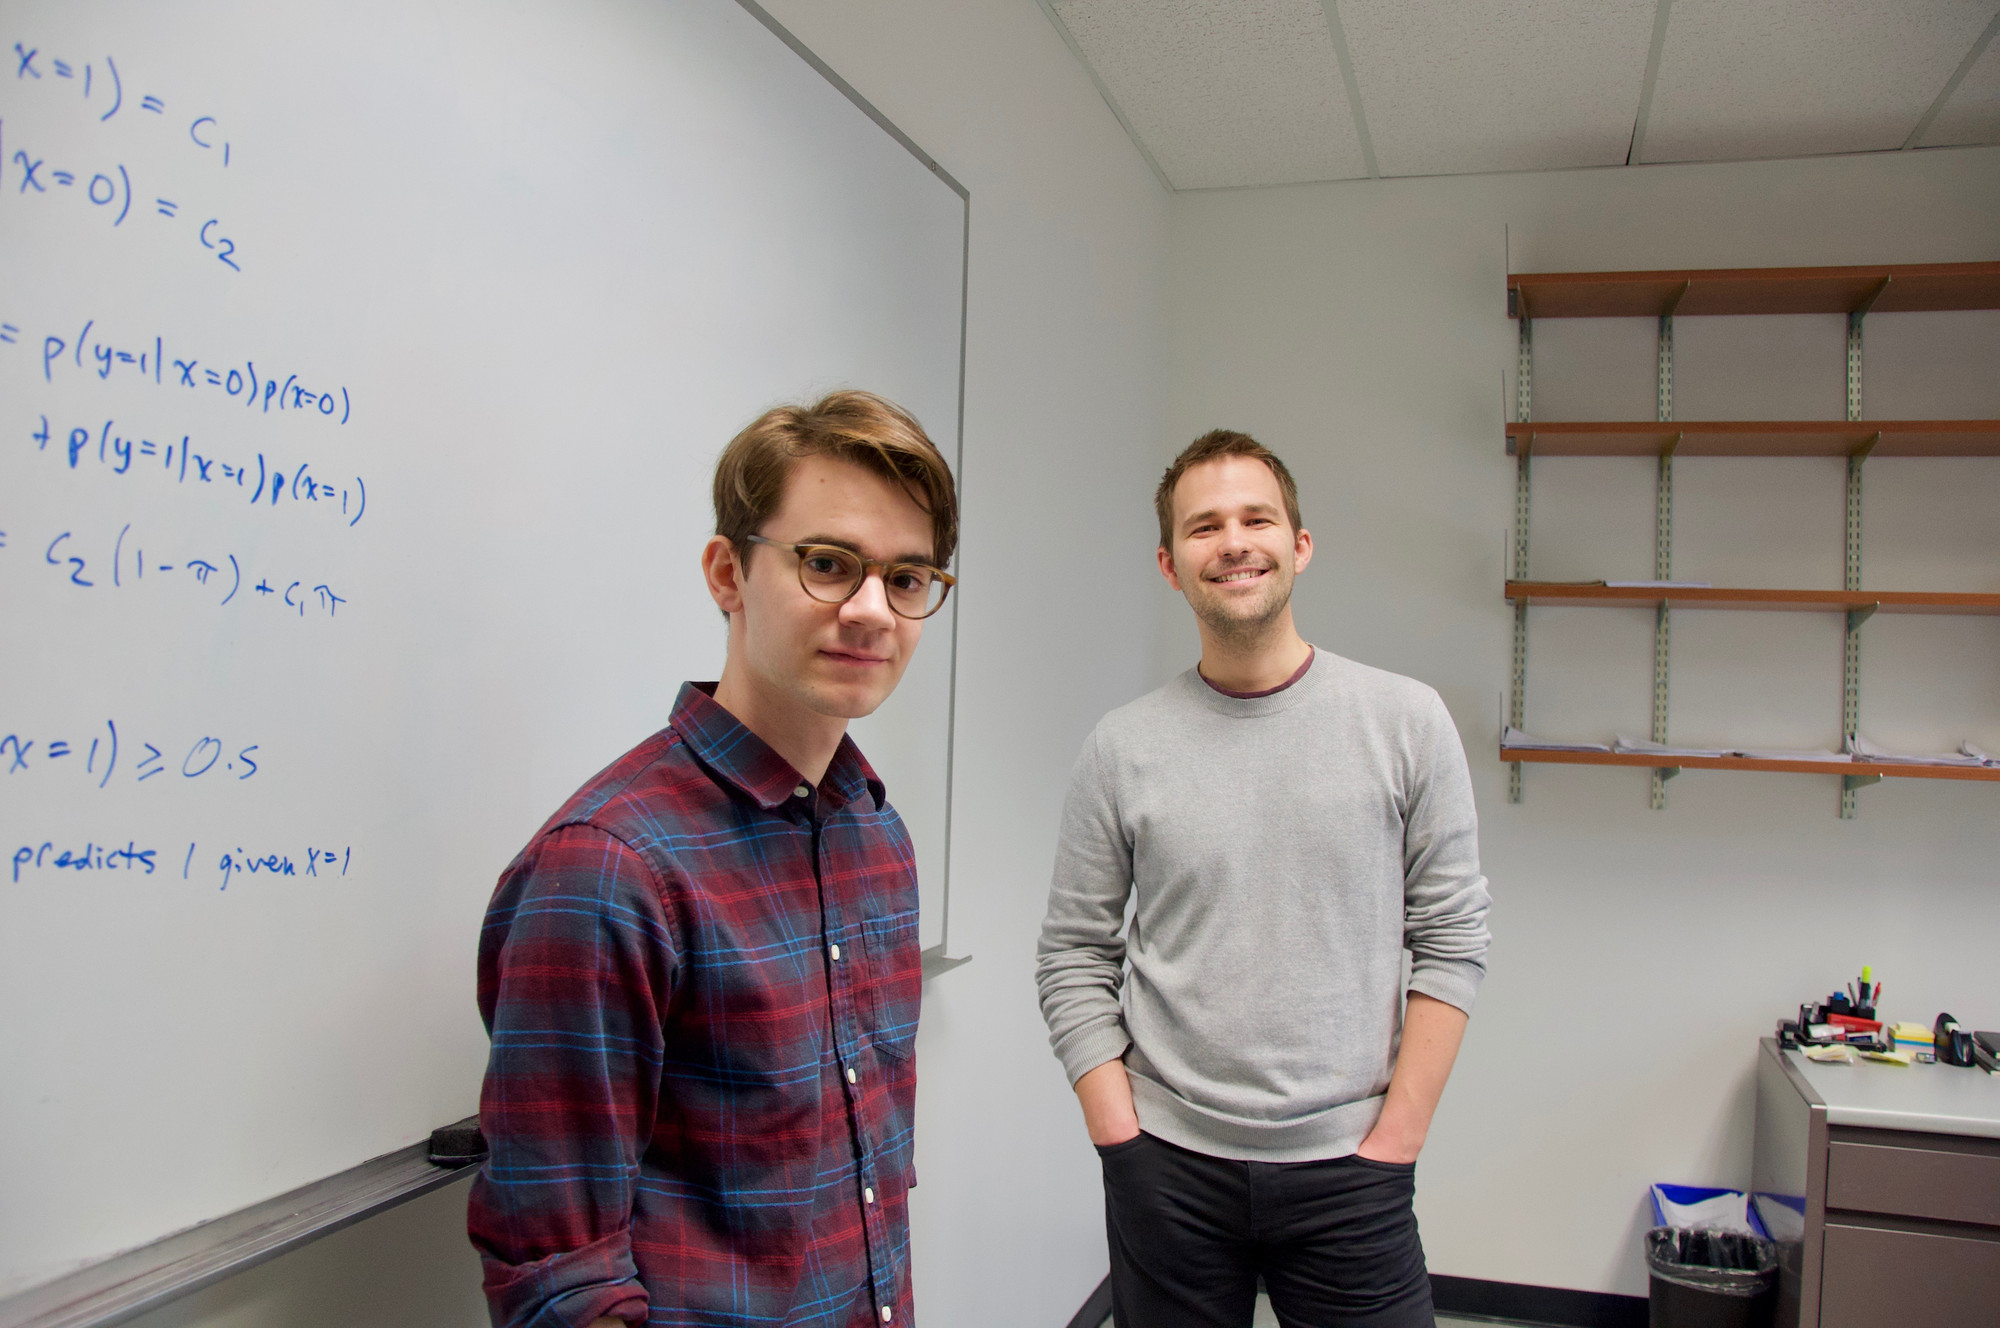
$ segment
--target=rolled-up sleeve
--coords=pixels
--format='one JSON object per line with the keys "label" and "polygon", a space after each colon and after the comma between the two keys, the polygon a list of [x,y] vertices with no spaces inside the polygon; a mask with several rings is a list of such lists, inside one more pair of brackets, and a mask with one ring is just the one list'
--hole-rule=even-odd
{"label": "rolled-up sleeve", "polygon": [[1413,772],[1405,824],[1405,943],[1412,956],[1410,989],[1470,1012],[1483,977],[1490,938],[1487,923],[1490,896],[1479,862],[1476,810],[1467,762],[1459,736],[1443,701],[1433,693],[1415,734]]}
{"label": "rolled-up sleeve", "polygon": [[663,1055],[663,1028],[681,953],[665,910],[657,875],[625,843],[593,827],[572,824],[547,833],[504,876],[489,908],[479,954],[479,1001],[492,1041],[479,1112],[490,1153],[474,1184],[469,1207],[469,1233],[483,1260],[490,1313],[496,1328],[581,1328],[604,1316],[644,1322],[650,1310],[631,1249],[631,1220],[640,1159],[656,1116]]}

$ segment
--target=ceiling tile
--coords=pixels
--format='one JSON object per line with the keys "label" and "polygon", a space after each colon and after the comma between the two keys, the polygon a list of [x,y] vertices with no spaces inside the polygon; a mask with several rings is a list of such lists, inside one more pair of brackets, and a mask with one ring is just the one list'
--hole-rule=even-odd
{"label": "ceiling tile", "polygon": [[1655,0],[1340,0],[1338,6],[1378,167],[1385,176],[1612,165],[1625,162],[1637,111],[1655,14]]}
{"label": "ceiling tile", "polygon": [[1992,40],[1921,139],[1919,147],[2000,143],[2000,40]]}
{"label": "ceiling tile", "polygon": [[1673,0],[1641,156],[1647,162],[1744,159],[1900,148],[2000,6],[2000,0]]}
{"label": "ceiling tile", "polygon": [[1268,184],[1359,177],[1367,174],[1341,80],[1324,11],[1317,0],[1050,0],[1053,8],[1161,170],[1176,189]]}

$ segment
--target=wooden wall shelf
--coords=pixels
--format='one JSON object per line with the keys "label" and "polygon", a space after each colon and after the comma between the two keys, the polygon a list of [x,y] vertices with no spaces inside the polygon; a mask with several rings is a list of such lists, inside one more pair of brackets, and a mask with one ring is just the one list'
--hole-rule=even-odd
{"label": "wooden wall shelf", "polygon": [[1547,607],[1564,606],[1656,609],[1663,604],[1670,608],[1827,612],[1870,610],[1878,612],[1983,616],[2000,615],[2000,593],[1802,590],[1715,587],[1703,588],[1612,587],[1595,583],[1508,581],[1505,596],[1511,603]]}
{"label": "wooden wall shelf", "polygon": [[[1518,356],[1505,451],[1515,458],[1515,501],[1507,597],[1513,606],[1512,686],[1504,725],[1517,733],[1525,727],[1530,606],[1614,607],[1654,611],[1651,741],[1667,742],[1671,624],[1676,609],[1818,612],[1844,615],[1840,733],[1853,740],[1861,733],[1861,625],[1876,612],[2000,616],[2000,593],[1863,590],[1863,469],[1870,458],[2000,457],[2000,419],[1870,420],[1863,408],[1863,324],[1868,313],[2000,310],[2000,261],[1909,265],[1508,274],[1507,315],[1518,321]],[[1674,470],[1679,457],[1841,458],[1846,466],[1842,591],[1674,586]],[[1844,315],[1846,420],[1687,421],[1674,419],[1674,325],[1679,316],[1800,315]],[[1632,586],[1534,581],[1529,570],[1531,473],[1537,458],[1568,456],[1646,457],[1656,465],[1652,584]],[[1655,421],[1533,422],[1533,323],[1546,318],[1646,318],[1656,322]],[[1726,757],[1675,757],[1660,753],[1571,752],[1501,746],[1510,803],[1522,801],[1524,764],[1543,763],[1651,768],[1651,807],[1665,809],[1667,777],[1682,768],[1840,774],[1840,817],[1855,816],[1857,788],[1886,777],[2000,781],[2000,768]]]}
{"label": "wooden wall shelf", "polygon": [[1506,452],[1517,456],[1524,445],[1532,456],[1661,456],[1670,449],[1677,456],[1802,457],[1909,457],[2000,456],[2000,420],[1822,421],[1523,422],[1506,424]]}
{"label": "wooden wall shelf", "polygon": [[1901,763],[1856,761],[1844,762],[1795,761],[1736,757],[1688,757],[1635,753],[1563,751],[1502,746],[1499,758],[1504,762],[1515,762],[1634,767],[1638,768],[1743,770],[1788,773],[1811,773],[1838,776],[1939,779],[2000,782],[2000,767],[1928,766]]}
{"label": "wooden wall shelf", "polygon": [[1507,294],[1509,318],[1668,316],[1944,311],[2000,308],[2000,262],[1834,267],[1509,274]]}

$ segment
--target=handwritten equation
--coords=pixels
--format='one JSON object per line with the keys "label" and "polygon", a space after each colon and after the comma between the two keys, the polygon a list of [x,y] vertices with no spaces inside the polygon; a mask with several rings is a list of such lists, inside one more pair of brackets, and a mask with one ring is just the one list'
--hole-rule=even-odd
{"label": "handwritten equation", "polygon": [[[294,852],[260,845],[258,851],[247,851],[240,846],[222,850],[218,858],[199,853],[199,841],[189,841],[180,867],[180,880],[194,880],[198,869],[206,880],[219,878],[218,890],[226,891],[237,877],[337,878],[347,876],[352,864],[352,846],[320,847],[308,845]],[[115,840],[101,844],[90,838],[81,844],[61,844],[54,840],[20,844],[11,855],[12,882],[19,885],[24,875],[128,873],[149,876],[172,870],[171,855],[178,842],[167,850],[151,845],[141,847],[136,839],[128,839],[121,847]]]}
{"label": "handwritten equation", "polygon": [[367,510],[367,487],[361,476],[355,476],[352,484],[330,482],[314,474],[311,463],[301,463],[288,472],[258,451],[253,464],[239,458],[224,460],[195,451],[188,435],[169,443],[115,433],[116,419],[108,418],[98,427],[73,426],[65,434],[41,414],[38,427],[29,434],[38,451],[66,462],[68,470],[77,471],[87,458],[112,475],[153,474],[179,487],[221,486],[237,488],[252,506],[278,507],[282,501],[301,511],[316,511],[351,528],[359,524]]}
{"label": "handwritten equation", "polygon": [[[291,877],[302,876],[308,877],[346,875],[352,860],[352,846],[333,849],[307,847],[296,861],[289,853],[275,852],[247,853],[240,846],[231,851],[224,851],[214,867],[221,875],[220,889],[226,890],[234,876],[242,874]],[[191,843],[187,861],[192,863],[196,846]]]}
{"label": "handwritten equation", "polygon": [[[67,585],[84,591],[139,589],[150,574],[155,584],[168,583],[191,587],[197,596],[214,599],[219,609],[241,598],[248,604],[267,603],[299,617],[323,616],[332,620],[349,600],[324,582],[308,585],[309,578],[273,578],[248,572],[235,553],[206,550],[195,556],[177,555],[170,560],[151,559],[127,522],[114,538],[81,539],[68,529],[57,534],[45,546],[41,560]],[[0,532],[0,547],[4,547],[4,532]]]}
{"label": "handwritten equation", "polygon": [[105,719],[101,732],[91,730],[87,746],[75,732],[59,739],[27,730],[0,735],[0,787],[16,778],[78,778],[102,790],[111,785],[120,768],[121,754],[134,758],[126,761],[126,782],[141,784],[169,775],[168,783],[202,779],[205,783],[249,781],[260,772],[259,744],[228,744],[208,733],[192,741],[176,765],[171,754],[182,750],[177,742],[165,749],[147,740],[122,739],[115,719]]}
{"label": "handwritten equation", "polygon": [[[98,161],[80,165],[72,161],[58,163],[19,147],[6,156],[7,133],[4,121],[0,119],[0,192],[8,185],[7,167],[11,166],[19,177],[15,194],[50,199],[73,197],[84,201],[113,229],[121,228],[131,215],[136,196],[130,168],[124,163]],[[241,254],[220,218],[210,217],[200,223],[194,237],[220,264],[241,273]],[[179,221],[180,203],[164,196],[150,200],[154,217]],[[181,223],[193,228],[192,216]]]}
{"label": "handwritten equation", "polygon": [[[112,56],[82,61],[49,53],[24,41],[15,41],[12,51],[15,84],[59,95],[65,88],[100,123],[110,121],[131,107],[144,119],[149,116],[225,170],[230,164],[234,145],[213,114],[170,114],[166,98],[151,92],[128,98],[123,74]],[[59,162],[22,146],[6,154],[4,122],[0,122],[0,191],[4,191],[8,166],[18,171],[17,194],[57,198],[67,195],[84,200],[115,228],[121,227],[132,213],[136,196],[130,168],[122,161]],[[192,208],[183,223],[193,230],[200,245],[220,264],[240,273],[241,259],[237,244],[220,218],[212,216],[196,225]],[[178,199],[155,195],[147,205],[155,217],[181,220],[182,204]]]}
{"label": "handwritten equation", "polygon": [[[59,370],[67,380],[74,371],[107,383],[144,382],[181,389],[211,389],[265,414],[294,412],[344,425],[352,418],[351,398],[346,385],[321,386],[304,382],[296,372],[286,374],[282,382],[275,373],[260,374],[253,359],[227,363],[180,357],[178,346],[170,357],[163,336],[119,342],[91,337],[97,326],[95,319],[86,320],[73,338],[48,333],[41,338],[41,363],[45,382],[56,383]],[[10,323],[0,323],[0,345],[20,344],[21,329]]]}
{"label": "handwritten equation", "polygon": [[[97,62],[68,60],[15,41],[13,51],[16,82],[46,82],[52,90],[66,85],[85,102],[106,107],[96,120],[107,123],[127,107],[124,81],[114,58],[108,55],[102,61],[102,77]],[[223,137],[215,117],[202,113],[185,122],[187,139],[197,147],[211,153],[220,148],[220,165],[225,168],[230,164],[231,144]],[[178,125],[184,122],[167,117],[167,102],[157,94],[143,94],[135,101],[139,110],[161,117],[163,122]]]}
{"label": "handwritten equation", "polygon": [[[216,269],[241,274],[252,263],[216,192],[233,161],[235,134],[216,110],[110,55],[58,51],[10,32],[11,56],[0,56],[0,206],[43,215],[69,229],[158,236]],[[116,519],[74,523],[37,519],[35,533],[0,531],[0,567],[12,560],[87,597],[175,596],[235,612],[247,604],[305,619],[344,617],[348,600],[327,577],[286,572],[252,541],[146,534]],[[292,365],[270,370],[262,356],[218,357],[162,334],[129,335],[85,318],[64,327],[0,310],[0,355],[20,355],[23,380],[38,363],[45,382],[66,393],[144,384],[189,400],[209,398],[264,416],[295,416],[344,427],[355,414],[349,387]],[[353,528],[367,512],[367,484],[245,446],[234,455],[218,455],[188,432],[141,428],[76,410],[74,418],[14,415],[6,428],[22,427],[53,470],[154,477],[145,483],[228,494],[258,510],[298,509]],[[243,783],[269,768],[258,742],[198,730],[151,732],[107,718],[96,728],[69,732],[37,721],[0,733],[0,786],[110,789]],[[13,883],[118,874],[193,881],[222,891],[256,882],[347,876],[353,862],[352,846],[262,835],[239,842],[23,835],[0,849]],[[50,115],[82,121],[74,131],[59,128]]]}

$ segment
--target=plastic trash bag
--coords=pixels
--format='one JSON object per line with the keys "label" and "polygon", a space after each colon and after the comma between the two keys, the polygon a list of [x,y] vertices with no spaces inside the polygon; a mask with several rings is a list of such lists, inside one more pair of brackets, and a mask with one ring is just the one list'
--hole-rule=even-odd
{"label": "plastic trash bag", "polygon": [[1645,1246],[1647,1265],[1652,1276],[1674,1285],[1747,1299],[1761,1294],[1774,1285],[1777,1267],[1777,1250],[1774,1242],[1741,1233],[1720,1230],[1656,1227],[1647,1232]]}

